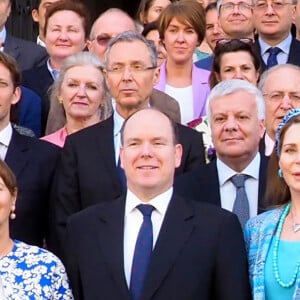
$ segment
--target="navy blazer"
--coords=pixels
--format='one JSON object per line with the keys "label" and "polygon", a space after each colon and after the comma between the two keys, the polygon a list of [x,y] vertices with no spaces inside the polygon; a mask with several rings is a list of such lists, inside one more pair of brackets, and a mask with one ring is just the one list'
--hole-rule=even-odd
{"label": "navy blazer", "polygon": [[45,48],[38,45],[36,43],[15,37],[14,37],[7,33],[5,42],[4,47],[4,52],[14,57],[22,71],[33,68],[33,67],[41,65],[48,58],[48,54]]}
{"label": "navy blazer", "polygon": [[[215,159],[207,165],[205,170],[203,168],[196,170],[194,170],[176,178],[174,186],[175,191],[179,194],[194,200],[199,201],[204,201],[221,207],[221,200],[218,175],[217,170],[216,159]],[[259,171],[259,180],[258,203],[258,213],[265,211],[266,207],[264,200],[265,193],[266,187],[267,167],[269,158],[261,154],[261,157]]]}
{"label": "navy blazer", "polygon": [[26,136],[20,134],[14,130],[6,155],[5,161],[12,170],[17,178],[18,190],[18,195],[16,203],[16,219],[10,221],[10,237],[20,240],[33,245],[42,246],[47,230],[47,219],[50,191],[54,173],[60,153],[60,148],[50,143]]}
{"label": "navy blazer", "polygon": [[[196,202],[174,195],[171,200],[168,208],[155,246],[153,250],[142,293],[141,300],[199,300],[222,300],[226,299],[235,300],[250,300],[251,296],[248,277],[247,262],[242,232],[239,222],[234,214],[206,203]],[[74,296],[76,300],[82,299],[89,300],[99,299],[120,300],[131,300],[124,274],[123,240],[124,226],[125,196],[112,201],[108,198],[106,202],[89,208],[71,217],[67,227],[67,237],[65,243],[66,256],[64,261]]]}
{"label": "navy blazer", "polygon": [[[51,250],[58,254],[56,248],[62,242],[55,239],[59,238],[63,238],[67,218],[71,215],[89,206],[105,201],[105,199],[113,199],[119,197],[123,192],[123,190],[115,160],[114,140],[113,129],[113,115],[106,120],[68,136],[62,152],[62,157],[61,162],[57,170],[57,174],[53,192],[53,200],[52,198],[53,209],[50,220],[53,232],[52,236],[54,240],[49,245]],[[183,153],[180,167],[176,171],[176,175],[183,173],[198,167],[205,167],[204,148],[201,134],[193,129],[177,124],[179,141],[183,146]]]}
{"label": "navy blazer", "polygon": [[49,93],[49,89],[54,81],[52,76],[49,71],[46,62],[40,66],[35,67],[22,73],[22,85],[32,90],[40,96],[42,100],[42,126],[41,135],[43,136],[45,132],[46,125],[50,106]]}
{"label": "navy blazer", "polygon": [[[296,65],[300,67],[300,54],[299,56],[300,50],[300,41],[299,41],[294,38],[292,38],[292,41],[290,47],[287,63]],[[266,65],[263,60],[261,54],[261,49],[257,38],[254,45],[260,58],[261,68],[262,71],[266,70]]]}

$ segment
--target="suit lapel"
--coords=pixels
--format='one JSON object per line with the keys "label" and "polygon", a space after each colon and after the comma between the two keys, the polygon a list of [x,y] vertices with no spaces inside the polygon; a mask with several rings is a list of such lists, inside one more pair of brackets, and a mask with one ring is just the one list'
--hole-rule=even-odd
{"label": "suit lapel", "polygon": [[13,131],[12,138],[9,144],[6,156],[5,161],[10,167],[13,171],[16,177],[18,178],[18,177],[27,163],[27,155],[29,148],[28,143],[29,139],[25,138],[18,133],[14,130]]}
{"label": "suit lapel", "polygon": [[16,59],[18,58],[20,54],[18,45],[14,42],[14,40],[9,36],[11,35],[7,34],[4,47],[4,52],[10,55]]}
{"label": "suit lapel", "polygon": [[150,299],[161,284],[174,264],[179,253],[186,241],[190,236],[194,228],[193,219],[193,212],[184,199],[178,196],[173,196],[170,203],[155,246],[152,255],[149,267],[148,274],[146,278],[142,299]]}
{"label": "suit lapel", "polygon": [[267,173],[269,157],[266,156],[262,154],[259,156],[261,156],[259,172],[259,181],[258,200],[258,213],[262,213],[266,208],[266,206],[264,202],[266,186]]}
{"label": "suit lapel", "polygon": [[122,299],[126,300],[127,299],[129,300],[129,292],[125,278],[124,267],[123,246],[124,224],[125,202],[125,196],[122,196],[109,204],[105,206],[101,206],[101,211],[99,211],[99,216],[98,237],[97,241],[105,258],[104,260],[107,262],[108,270],[116,284],[116,288],[120,289],[123,295]]}
{"label": "suit lapel", "polygon": [[[206,182],[205,183],[206,187],[207,186],[206,190],[208,193],[209,199],[209,203],[216,205],[220,207],[221,207],[220,185],[219,182],[217,167],[216,163],[217,159],[214,159],[213,161],[209,163],[207,167],[208,171],[208,176],[205,177]],[[207,195],[202,195],[205,196]]]}

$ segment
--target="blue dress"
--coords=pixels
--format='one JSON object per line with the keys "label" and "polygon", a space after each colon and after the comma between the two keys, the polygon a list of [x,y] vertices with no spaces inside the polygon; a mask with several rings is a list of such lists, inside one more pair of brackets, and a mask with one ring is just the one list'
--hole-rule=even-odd
{"label": "blue dress", "polygon": [[5,256],[0,258],[0,278],[5,299],[14,300],[20,299],[25,300],[30,299],[34,300],[41,299],[45,300],[50,299],[56,299],[69,300],[74,299],[70,289],[68,280],[64,266],[58,258],[50,252],[41,248],[35,246],[31,246],[19,241],[14,240],[14,246],[11,252]]}

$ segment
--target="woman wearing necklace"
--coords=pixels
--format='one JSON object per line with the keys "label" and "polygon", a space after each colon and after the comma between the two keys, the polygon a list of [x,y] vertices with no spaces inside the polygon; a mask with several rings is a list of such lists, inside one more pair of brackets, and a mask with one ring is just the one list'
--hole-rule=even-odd
{"label": "woman wearing necklace", "polygon": [[275,208],[264,213],[248,221],[245,228],[245,237],[249,263],[250,281],[254,300],[262,299],[281,300],[300,299],[300,205],[300,108],[290,111],[281,122],[277,129],[276,136],[275,150],[270,160],[270,172],[267,199],[273,198],[272,204]]}
{"label": "woman wearing necklace", "polygon": [[69,285],[65,269],[60,260],[50,252],[35,246],[31,246],[19,241],[11,239],[9,233],[9,220],[13,221],[16,217],[15,210],[17,191],[16,178],[5,162],[0,159],[0,299],[6,299],[10,300],[17,299],[27,300],[32,299],[55,300],[72,300],[73,298]]}

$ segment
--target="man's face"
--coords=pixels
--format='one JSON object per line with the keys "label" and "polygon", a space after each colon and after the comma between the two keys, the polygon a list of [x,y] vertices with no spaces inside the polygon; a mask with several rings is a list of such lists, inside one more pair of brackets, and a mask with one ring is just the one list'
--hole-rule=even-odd
{"label": "man's face", "polygon": [[89,40],[87,45],[90,52],[92,52],[98,56],[102,60],[104,60],[105,53],[110,39],[123,32],[131,30],[135,30],[135,25],[132,19],[125,15],[121,13],[115,12],[110,13],[106,14],[99,18],[95,23],[91,32],[91,39]]}
{"label": "man's face", "polygon": [[58,0],[41,0],[39,5],[37,9],[32,10],[32,17],[35,22],[39,23],[39,32],[43,32],[44,31],[45,19],[45,15],[47,7],[48,7],[53,3],[60,1]]}
{"label": "man's face", "polygon": [[164,192],[172,186],[175,168],[180,165],[182,151],[181,144],[174,145],[173,134],[170,122],[167,117],[160,112],[149,109],[145,109],[132,116],[128,121],[125,127],[123,135],[123,144],[120,152],[121,164],[124,169],[127,179],[128,188],[139,197],[143,201],[147,201]]}
{"label": "man's face", "polygon": [[225,38],[225,35],[222,29],[219,24],[218,18],[218,14],[217,9],[210,9],[206,14],[206,27],[205,38],[208,44],[213,51],[215,47],[218,40]]}
{"label": "man's face", "polygon": [[295,11],[295,5],[291,5],[291,1],[285,0],[268,1],[264,0],[256,0],[253,11],[255,23],[255,27],[259,35],[267,42],[271,45],[275,45],[277,44],[287,37],[291,29],[292,21]]}
{"label": "man's face", "polygon": [[116,108],[119,114],[127,118],[127,112],[139,109],[147,106],[154,84],[158,81],[159,75],[158,69],[148,69],[153,67],[151,60],[149,51],[146,45],[141,41],[134,41],[132,42],[120,42],[113,45],[110,52],[107,62],[107,68],[105,71],[105,76],[107,85],[112,96],[116,101]]}
{"label": "man's face", "polygon": [[221,27],[225,33],[231,38],[241,38],[252,37],[254,30],[254,22],[252,4],[252,0],[246,0],[242,1],[238,0],[224,0],[222,3],[219,14],[219,22]]}
{"label": "man's face", "polygon": [[11,5],[10,0],[0,0],[0,30],[2,30],[6,22],[8,17],[9,17],[11,10]]}
{"label": "man's face", "polygon": [[259,120],[255,98],[255,96],[245,91],[241,90],[225,96],[221,96],[215,99],[210,103],[212,140],[219,158],[224,162],[230,166],[239,164],[239,161],[249,163],[257,153],[260,139],[262,137],[264,130],[263,120]]}
{"label": "man's face", "polygon": [[0,130],[1,130],[6,127],[8,123],[10,118],[10,114],[11,104],[15,104],[19,101],[20,97],[20,90],[18,86],[16,89],[14,88],[10,72],[9,71],[4,65],[0,63]]}
{"label": "man's face", "polygon": [[278,126],[281,121],[288,111],[294,108],[300,107],[300,71],[287,67],[287,68],[278,69],[272,73],[268,76],[262,89],[262,92],[264,96],[266,105],[266,130],[269,136],[275,141],[275,133]]}

